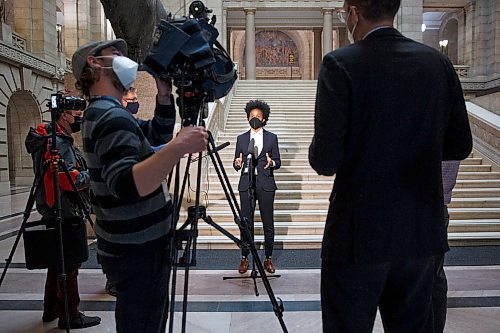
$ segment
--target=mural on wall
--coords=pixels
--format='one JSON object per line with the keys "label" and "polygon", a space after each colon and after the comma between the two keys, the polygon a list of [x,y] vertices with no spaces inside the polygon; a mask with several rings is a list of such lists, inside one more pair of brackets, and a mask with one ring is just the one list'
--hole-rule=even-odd
{"label": "mural on wall", "polygon": [[299,67],[300,63],[298,48],[293,40],[288,35],[281,31],[274,30],[270,31],[260,31],[256,33],[256,67],[281,67],[290,66],[288,60],[288,55],[293,52],[294,56],[294,67]]}

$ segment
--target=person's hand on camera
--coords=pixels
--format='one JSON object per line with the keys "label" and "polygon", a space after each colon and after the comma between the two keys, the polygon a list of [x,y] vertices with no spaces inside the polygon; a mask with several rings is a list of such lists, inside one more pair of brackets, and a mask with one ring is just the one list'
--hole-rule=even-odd
{"label": "person's hand on camera", "polygon": [[206,128],[200,127],[189,126],[181,129],[177,135],[175,140],[176,140],[183,154],[186,153],[193,154],[205,150],[208,142],[208,134],[205,129]]}
{"label": "person's hand on camera", "polygon": [[171,78],[159,77],[155,77],[158,93],[158,102],[163,105],[170,105],[171,101],[170,96],[172,92],[172,82]]}
{"label": "person's hand on camera", "polygon": [[242,165],[243,158],[243,154],[241,152],[239,157],[235,159],[234,164],[238,169],[240,169]]}

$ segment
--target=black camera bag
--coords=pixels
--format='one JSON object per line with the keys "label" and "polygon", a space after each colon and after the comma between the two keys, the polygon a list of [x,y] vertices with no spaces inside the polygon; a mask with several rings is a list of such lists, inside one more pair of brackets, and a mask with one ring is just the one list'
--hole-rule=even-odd
{"label": "black camera bag", "polygon": [[[39,220],[41,221],[30,222],[26,223],[26,227],[23,235],[26,265],[27,269],[43,269],[60,265],[59,252],[59,237],[57,225],[55,220]],[[85,222],[79,217],[64,219],[62,222],[62,228],[65,265],[82,263],[87,261],[89,255],[87,241],[87,235]]]}

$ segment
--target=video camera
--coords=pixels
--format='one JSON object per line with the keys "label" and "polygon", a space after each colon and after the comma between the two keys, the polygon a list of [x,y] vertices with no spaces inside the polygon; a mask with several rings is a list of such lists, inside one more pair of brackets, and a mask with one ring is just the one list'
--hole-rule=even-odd
{"label": "video camera", "polygon": [[47,105],[50,109],[56,111],[60,113],[67,110],[83,110],[86,108],[87,104],[85,99],[79,97],[69,96],[65,96],[62,92],[58,92],[54,94],[51,94],[51,98]]}
{"label": "video camera", "polygon": [[[216,39],[220,35],[214,26],[216,18],[214,15],[209,21],[208,14],[213,11],[206,8],[202,1],[193,1],[189,8],[189,16],[178,20],[161,20],[154,34],[152,47],[143,64],[146,71],[157,77],[171,77],[181,93],[181,117],[193,125],[202,103],[211,102],[228,94],[237,78],[237,74],[234,64],[225,50]],[[208,114],[203,114],[203,118],[207,118]]]}

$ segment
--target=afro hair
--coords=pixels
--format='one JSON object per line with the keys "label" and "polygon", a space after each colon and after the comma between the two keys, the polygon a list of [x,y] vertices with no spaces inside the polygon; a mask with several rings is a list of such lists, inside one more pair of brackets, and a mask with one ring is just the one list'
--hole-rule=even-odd
{"label": "afro hair", "polygon": [[262,111],[264,120],[263,123],[263,127],[266,124],[270,114],[270,109],[269,105],[265,102],[260,100],[252,100],[247,103],[245,107],[245,111],[247,115],[247,119],[248,118],[251,111],[255,109],[258,109]]}

